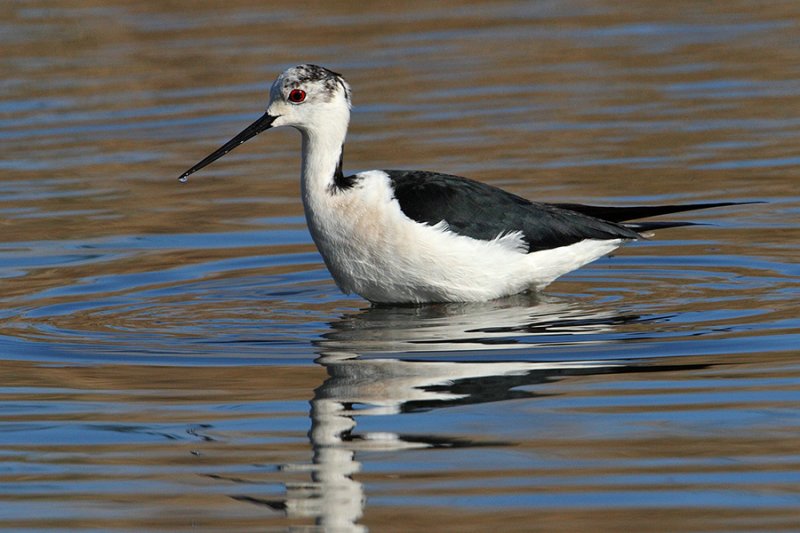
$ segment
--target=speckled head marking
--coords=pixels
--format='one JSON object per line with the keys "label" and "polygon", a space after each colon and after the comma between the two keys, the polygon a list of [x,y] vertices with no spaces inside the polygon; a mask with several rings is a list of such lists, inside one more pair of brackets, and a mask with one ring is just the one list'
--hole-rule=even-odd
{"label": "speckled head marking", "polygon": [[351,93],[349,85],[341,75],[326,68],[311,64],[303,64],[286,70],[276,80],[272,87],[272,98],[281,95],[286,98],[293,89],[302,89],[318,98],[324,102],[330,102],[339,90],[343,90],[348,106],[351,102]]}

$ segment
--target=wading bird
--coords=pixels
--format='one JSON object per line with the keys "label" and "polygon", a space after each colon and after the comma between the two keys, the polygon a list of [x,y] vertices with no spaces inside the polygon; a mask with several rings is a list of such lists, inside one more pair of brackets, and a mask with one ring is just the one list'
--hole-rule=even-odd
{"label": "wading bird", "polygon": [[484,301],[531,290],[540,290],[562,275],[610,253],[625,242],[644,238],[643,231],[689,224],[684,222],[631,222],[626,221],[676,212],[731,205],[732,202],[632,207],[609,207],[533,202],[487,184],[460,177],[428,171],[392,170],[371,170],[345,176],[342,169],[343,151],[351,110],[351,88],[341,75],[316,65],[299,65],[281,73],[272,85],[266,113],[224,145],[184,173],[180,181],[267,129],[288,125],[300,131],[302,138],[301,196],[310,233],[337,285],[346,293],[355,293],[375,303],[411,303]]}

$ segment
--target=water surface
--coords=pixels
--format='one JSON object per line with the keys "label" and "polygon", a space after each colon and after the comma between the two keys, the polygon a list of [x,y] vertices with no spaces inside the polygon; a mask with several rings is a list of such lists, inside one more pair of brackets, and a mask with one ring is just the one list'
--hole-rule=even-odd
{"label": "water surface", "polygon": [[[800,8],[793,2],[574,2],[321,3],[296,7],[285,3],[13,2],[0,9],[3,76],[0,95],[0,527],[12,530],[229,531],[308,529],[355,531],[795,530],[800,522],[800,197],[797,192],[800,112]],[[294,131],[269,131],[180,186],[177,176],[261,114],[273,76],[298,62],[316,62],[343,73],[354,87],[354,106],[346,169],[417,168],[466,175],[538,200],[624,205],[716,201],[766,202],[682,215],[703,224],[661,232],[559,280],[542,295],[523,295],[489,303],[374,308],[337,290],[307,234],[298,194],[299,137]]]}

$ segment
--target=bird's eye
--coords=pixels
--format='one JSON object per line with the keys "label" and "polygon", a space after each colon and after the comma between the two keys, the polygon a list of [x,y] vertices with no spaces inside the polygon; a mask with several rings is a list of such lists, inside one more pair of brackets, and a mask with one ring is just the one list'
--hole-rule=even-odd
{"label": "bird's eye", "polygon": [[300,103],[304,101],[306,97],[305,91],[298,89],[293,89],[288,96],[289,101],[296,103]]}

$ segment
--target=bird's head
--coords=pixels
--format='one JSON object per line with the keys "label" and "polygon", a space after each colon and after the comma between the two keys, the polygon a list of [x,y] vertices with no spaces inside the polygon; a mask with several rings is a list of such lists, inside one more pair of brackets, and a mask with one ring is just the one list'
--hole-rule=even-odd
{"label": "bird's head", "polygon": [[280,74],[271,87],[270,98],[266,113],[221,147],[181,175],[180,181],[185,182],[190,175],[218,159],[249,139],[268,129],[283,126],[291,126],[303,132],[333,128],[341,130],[342,137],[347,128],[351,104],[351,92],[348,84],[341,75],[319,66],[308,64],[291,67]]}
{"label": "bird's head", "polygon": [[271,127],[284,126],[292,126],[302,130],[311,127],[317,122],[324,122],[348,120],[351,103],[350,88],[342,76],[325,68],[314,65],[300,65],[286,70],[273,82],[270,93],[270,101],[267,111],[268,115],[275,117]]}

